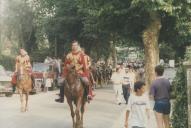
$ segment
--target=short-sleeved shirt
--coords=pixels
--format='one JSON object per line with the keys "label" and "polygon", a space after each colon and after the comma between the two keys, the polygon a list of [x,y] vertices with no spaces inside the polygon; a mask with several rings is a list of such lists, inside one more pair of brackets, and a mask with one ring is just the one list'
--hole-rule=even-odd
{"label": "short-sleeved shirt", "polygon": [[114,74],[113,72],[112,78],[111,78],[115,85],[116,84],[117,85],[122,84],[122,79],[123,81],[122,76],[123,75],[120,71],[120,73],[116,72]]}
{"label": "short-sleeved shirt", "polygon": [[170,97],[170,83],[168,79],[161,77],[162,78],[158,78],[155,80],[153,82],[150,89],[150,95],[151,95],[153,96],[155,100],[168,99],[169,101]]}
{"label": "short-sleeved shirt", "polygon": [[131,115],[130,113],[130,118],[129,116],[131,126],[146,127],[147,121],[147,117],[146,110],[149,109],[150,109],[150,104],[149,100],[148,95],[137,96],[133,94],[131,94],[129,98],[128,104],[127,106],[127,110],[130,111]]}

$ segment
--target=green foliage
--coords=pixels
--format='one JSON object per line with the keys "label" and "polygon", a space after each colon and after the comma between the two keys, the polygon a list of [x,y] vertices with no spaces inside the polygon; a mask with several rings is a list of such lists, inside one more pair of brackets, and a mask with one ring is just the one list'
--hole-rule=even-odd
{"label": "green foliage", "polygon": [[[172,54],[170,56],[166,54],[164,55],[162,50],[161,52],[163,56],[170,58],[174,57],[174,50],[175,52],[175,57],[178,58],[179,56],[184,57],[185,47],[191,43],[191,31],[190,26],[191,22],[189,18],[191,14],[190,11],[191,2],[184,0],[185,1],[175,0],[118,0],[120,1],[112,0],[103,0],[105,1],[97,0],[78,0],[78,8],[79,12],[83,14],[84,18],[83,23],[83,30],[82,34],[87,37],[93,40],[100,40],[101,43],[103,38],[109,41],[109,40],[113,40],[117,39],[116,43],[121,41],[115,37],[120,37],[120,40],[126,40],[125,44],[143,47],[142,34],[147,26],[151,21],[151,16],[153,12],[158,14],[162,22],[162,26],[159,37],[159,43],[162,42],[168,43],[166,44],[171,47]],[[134,44],[128,43],[133,42]]]}
{"label": "green foliage", "polygon": [[160,58],[167,60],[174,59],[175,59],[175,50],[171,47],[173,46],[170,46],[166,43],[162,42],[164,43],[161,43],[159,50],[160,48]]}
{"label": "green foliage", "polygon": [[15,58],[8,56],[0,55],[0,66],[1,64],[4,68],[5,66],[6,71],[7,70],[13,71],[15,67]]}
{"label": "green foliage", "polygon": [[187,97],[187,93],[186,76],[186,71],[183,66],[180,66],[178,70],[177,71],[176,77],[175,78],[173,82],[173,87],[174,93],[176,97],[174,104],[173,112],[172,117],[172,122],[173,128],[188,128],[188,114],[187,110],[188,111]]}
{"label": "green foliage", "polygon": [[[122,45],[120,44],[131,46],[138,46],[143,47],[142,33],[151,21],[151,16],[153,12],[158,14],[161,20],[162,24],[159,40],[159,42],[168,42],[169,46],[176,51],[177,56],[183,55],[185,47],[191,43],[191,25],[190,21],[191,13],[191,2],[188,0],[31,0],[2,0],[7,2],[5,9],[6,14],[3,18],[4,27],[3,32],[11,41],[20,45],[14,47],[25,47],[30,54],[36,49],[40,50],[39,45],[47,39],[49,44],[50,48],[46,48],[53,54],[56,48],[58,56],[61,56],[69,50],[71,40],[77,39],[88,52],[93,51],[94,54],[98,53],[97,57],[101,56],[108,57],[112,50],[109,47],[109,42],[113,41],[115,45]],[[96,45],[98,48],[94,49]]]}
{"label": "green foliage", "polygon": [[1,43],[6,43],[6,39],[7,40],[12,43],[13,46],[18,49],[19,48],[25,48],[30,54],[33,49],[37,48],[36,39],[35,35],[36,31],[34,20],[34,14],[33,9],[29,3],[29,0],[24,0],[26,1],[20,0],[12,0],[6,1],[8,0],[2,0],[4,4],[3,13],[3,14],[1,17],[1,24],[3,27],[1,28],[2,34],[1,32],[1,37],[3,38]]}

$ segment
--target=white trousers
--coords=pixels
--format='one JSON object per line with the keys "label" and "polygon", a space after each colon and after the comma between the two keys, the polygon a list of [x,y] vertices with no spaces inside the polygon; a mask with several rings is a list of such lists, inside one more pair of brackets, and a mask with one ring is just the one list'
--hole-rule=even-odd
{"label": "white trousers", "polygon": [[113,85],[116,99],[117,104],[122,103],[123,99],[123,95],[122,86],[121,84],[115,84]]}

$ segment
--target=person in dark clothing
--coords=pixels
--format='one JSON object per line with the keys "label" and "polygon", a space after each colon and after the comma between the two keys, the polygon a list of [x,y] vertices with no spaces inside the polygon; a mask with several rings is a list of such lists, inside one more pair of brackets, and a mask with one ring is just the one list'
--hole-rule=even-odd
{"label": "person in dark clothing", "polygon": [[57,102],[64,103],[64,86],[63,83],[60,87],[60,89],[59,98],[54,100]]}
{"label": "person in dark clothing", "polygon": [[128,101],[130,94],[130,84],[122,84],[123,95],[127,105]]}
{"label": "person in dark clothing", "polygon": [[[59,98],[58,99],[55,99],[55,101],[60,103],[64,103],[64,78],[61,76],[61,74],[59,74],[58,78],[57,78],[57,84],[59,86],[59,89],[60,89]],[[64,63],[62,64],[62,72],[64,70]],[[63,62],[64,62],[64,59],[63,59]],[[65,57],[64,57],[65,58]]]}
{"label": "person in dark clothing", "polygon": [[155,102],[154,109],[156,117],[157,125],[158,123],[158,128],[170,128],[169,121],[170,121],[169,117],[171,104],[170,103],[170,84],[169,80],[163,77],[164,69],[164,67],[160,65],[155,67],[156,78],[153,82],[150,89],[150,94],[152,98],[153,98]]}
{"label": "person in dark clothing", "polygon": [[130,77],[128,73],[128,69],[125,69],[125,73],[123,77],[122,85],[123,95],[127,105],[128,101],[130,94]]}

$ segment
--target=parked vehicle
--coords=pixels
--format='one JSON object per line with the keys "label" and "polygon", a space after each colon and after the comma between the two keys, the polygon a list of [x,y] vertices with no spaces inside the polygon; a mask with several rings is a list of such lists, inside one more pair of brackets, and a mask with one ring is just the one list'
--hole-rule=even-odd
{"label": "parked vehicle", "polygon": [[0,96],[4,96],[11,97],[13,94],[13,89],[11,83],[11,76],[7,75],[7,74],[3,66],[0,65]]}
{"label": "parked vehicle", "polygon": [[47,88],[45,87],[49,88],[49,90],[53,89],[55,86],[56,73],[54,69],[54,65],[53,64],[41,63],[34,63],[33,66],[33,74],[35,85],[34,83],[35,87],[34,87],[36,91],[36,92],[40,92],[41,91],[45,88]]}

